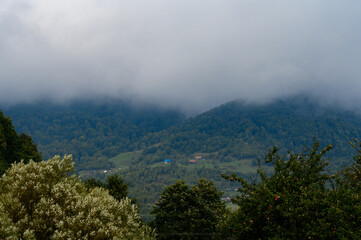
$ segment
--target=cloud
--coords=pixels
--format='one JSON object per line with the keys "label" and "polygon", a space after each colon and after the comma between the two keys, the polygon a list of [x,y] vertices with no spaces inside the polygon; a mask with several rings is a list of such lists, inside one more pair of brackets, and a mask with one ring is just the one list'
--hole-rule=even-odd
{"label": "cloud", "polygon": [[312,0],[299,1],[293,0],[211,0],[207,1],[199,0],[65,0],[61,1],[31,0],[1,0],[0,5],[0,102],[4,104],[36,100],[44,98],[60,101],[75,98],[92,98],[105,96],[151,102],[172,107],[180,107],[189,111],[200,111],[237,98],[252,102],[264,102],[275,98],[308,92],[323,101],[357,108],[361,99],[359,92],[361,88],[361,28],[360,1]]}

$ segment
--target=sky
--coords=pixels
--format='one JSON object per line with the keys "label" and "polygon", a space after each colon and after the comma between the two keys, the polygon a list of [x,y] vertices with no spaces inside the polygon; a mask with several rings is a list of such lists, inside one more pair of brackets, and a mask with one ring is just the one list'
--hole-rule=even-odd
{"label": "sky", "polygon": [[0,105],[37,101],[45,99],[61,102],[77,98],[95,99],[103,97],[119,98],[180,108],[186,111],[203,111],[237,98],[249,102],[261,103],[298,94],[307,94],[323,102],[356,109],[361,108],[361,1],[355,0],[184,0],[0,0]]}

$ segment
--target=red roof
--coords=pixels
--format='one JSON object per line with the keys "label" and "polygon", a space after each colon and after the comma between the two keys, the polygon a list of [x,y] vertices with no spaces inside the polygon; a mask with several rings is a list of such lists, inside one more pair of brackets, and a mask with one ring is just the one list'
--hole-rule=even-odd
{"label": "red roof", "polygon": [[195,163],[197,161],[195,160],[189,160],[190,163]]}

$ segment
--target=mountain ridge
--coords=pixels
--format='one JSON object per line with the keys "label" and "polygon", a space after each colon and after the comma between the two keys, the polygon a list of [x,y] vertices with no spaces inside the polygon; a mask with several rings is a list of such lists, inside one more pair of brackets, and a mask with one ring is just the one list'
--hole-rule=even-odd
{"label": "mountain ridge", "polygon": [[21,104],[6,108],[6,113],[11,116],[14,125],[18,131],[31,135],[46,160],[56,155],[73,154],[77,169],[99,169],[112,167],[111,163],[106,160],[121,152],[132,151],[132,143],[140,139],[143,135],[161,130],[182,121],[185,117],[179,111],[163,109],[156,106],[147,104],[141,106],[132,104],[131,102],[122,100],[92,101],[80,100],[65,104],[49,103]]}
{"label": "mountain ridge", "polygon": [[[23,105],[17,108],[7,109],[6,114],[12,118],[17,131],[22,131],[32,136],[40,151],[48,150],[47,154],[73,153],[79,173],[84,178],[93,176],[103,180],[108,174],[119,173],[130,185],[130,196],[140,200],[142,217],[148,218],[150,210],[165,186],[172,184],[178,179],[185,179],[188,184],[195,184],[200,177],[212,180],[219,189],[226,192],[225,196],[232,197],[237,186],[221,178],[221,173],[236,173],[246,178],[255,173],[257,166],[257,159],[263,159],[269,148],[278,145],[283,153],[287,154],[288,149],[294,152],[302,152],[304,147],[311,146],[315,136],[323,146],[334,143],[335,148],[328,156],[335,169],[352,161],[355,152],[348,142],[355,138],[361,139],[361,117],[355,113],[330,106],[317,105],[308,98],[298,97],[279,100],[266,104],[249,104],[239,101],[233,101],[187,119],[177,111],[172,111],[138,107],[136,112],[131,105],[120,106],[104,103],[93,105],[89,103],[76,107],[69,105],[58,108],[50,104],[40,112],[41,106]],[[197,155],[202,157],[192,162],[188,160],[195,160]],[[171,159],[166,165],[164,159]]]}
{"label": "mountain ridge", "polygon": [[11,116],[17,130],[32,136],[46,160],[56,154],[73,153],[78,169],[110,168],[114,166],[107,160],[121,153],[136,151],[142,151],[134,161],[138,163],[153,164],[167,158],[177,158],[186,159],[198,153],[206,154],[211,159],[222,162],[237,161],[244,158],[262,158],[269,148],[275,145],[279,146],[285,153],[288,148],[295,151],[301,151],[304,146],[310,146],[314,138],[320,139],[321,144],[333,144],[335,148],[332,157],[338,159],[347,158],[353,154],[352,149],[347,143],[354,138],[361,139],[361,117],[353,112],[330,106],[323,106],[316,103],[306,96],[298,96],[290,98],[279,99],[267,104],[250,104],[240,101],[234,101],[226,103],[195,116],[188,118],[178,111],[161,109],[151,105],[135,106],[126,101],[109,101],[101,102],[77,101],[63,105],[59,104],[26,104],[14,106],[6,109],[6,114]]}
{"label": "mountain ridge", "polygon": [[296,97],[298,98],[278,100],[268,104],[246,104],[240,101],[229,102],[199,115],[186,120],[182,123],[156,133],[149,134],[140,141],[140,145],[147,145],[141,158],[146,159],[150,164],[149,155],[163,155],[167,153],[172,157],[190,155],[197,153],[218,154],[217,158],[226,158],[230,155],[234,156],[232,160],[244,158],[256,158],[263,157],[269,147],[277,145],[285,152],[288,148],[297,151],[302,151],[303,146],[310,146],[315,138],[323,144],[332,144],[335,148],[331,156],[338,158],[346,157],[352,154],[352,149],[348,143],[354,138],[361,138],[361,120],[360,116],[350,111],[313,104],[307,97]]}

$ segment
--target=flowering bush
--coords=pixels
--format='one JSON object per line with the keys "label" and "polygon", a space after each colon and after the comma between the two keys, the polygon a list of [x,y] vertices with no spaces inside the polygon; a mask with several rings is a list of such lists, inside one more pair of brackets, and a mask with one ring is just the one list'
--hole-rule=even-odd
{"label": "flowering bush", "polygon": [[101,188],[94,188],[89,192],[78,178],[70,175],[74,170],[74,165],[71,156],[65,156],[61,161],[59,155],[52,159],[38,163],[31,161],[27,164],[21,162],[13,165],[0,179],[0,239],[152,239],[154,235],[150,228],[142,224],[137,207],[127,198],[118,201],[109,195],[108,191]]}

